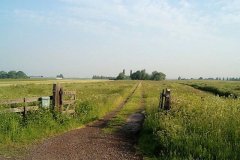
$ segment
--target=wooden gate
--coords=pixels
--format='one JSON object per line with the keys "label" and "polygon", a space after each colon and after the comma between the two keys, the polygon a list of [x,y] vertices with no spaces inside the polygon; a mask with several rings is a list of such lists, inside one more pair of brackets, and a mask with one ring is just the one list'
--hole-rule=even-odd
{"label": "wooden gate", "polygon": [[66,113],[70,114],[75,113],[75,107],[74,103],[76,102],[76,91],[64,91],[60,84],[54,84],[53,87],[53,109],[57,112]]}

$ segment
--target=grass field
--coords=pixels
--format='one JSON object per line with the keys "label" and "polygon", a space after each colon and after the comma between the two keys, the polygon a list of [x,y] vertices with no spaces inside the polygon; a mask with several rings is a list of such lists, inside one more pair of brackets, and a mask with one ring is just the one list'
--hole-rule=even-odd
{"label": "grass field", "polygon": [[[207,81],[163,81],[159,82],[149,81],[143,81],[141,86],[123,109],[113,120],[106,131],[110,132],[114,130],[113,126],[124,123],[124,121],[129,114],[138,110],[141,102],[142,92],[145,103],[146,117],[137,147],[143,154],[146,159],[238,159],[240,155],[240,99],[215,96],[212,92],[207,92],[188,86],[193,84],[198,85],[215,87],[219,90],[227,91],[238,94],[239,82]],[[139,81],[87,81],[77,82],[68,80],[62,84],[66,90],[77,90],[77,104],[76,117],[72,117],[56,114],[53,119],[52,113],[46,110],[29,114],[27,119],[27,123],[23,123],[21,115],[17,114],[0,114],[0,154],[11,155],[18,154],[24,147],[50,136],[53,136],[81,126],[87,123],[103,116],[112,110],[127,96]],[[51,95],[53,81],[49,82],[42,81],[21,82],[8,82],[0,81],[4,84],[10,83],[12,85],[0,86],[0,99],[9,99],[23,97],[42,96]],[[172,109],[167,112],[162,110],[158,113],[159,96],[161,91],[166,88],[170,88],[172,97]]]}
{"label": "grass field", "polygon": [[201,89],[201,90],[210,92],[216,95],[228,97],[230,96],[235,97],[240,97],[240,82],[236,81],[208,81],[204,80],[206,81],[182,81],[184,82],[179,81],[179,82],[184,84],[189,85],[197,89]]}
{"label": "grass field", "polygon": [[[146,100],[147,104],[146,108],[147,116],[142,133],[141,134],[139,144],[140,150],[150,159],[238,159],[239,155],[240,141],[240,99],[222,98],[206,92],[200,91],[189,86],[179,84],[170,82],[148,82],[144,84],[146,92]],[[157,108],[159,100],[158,97],[161,90],[166,87],[172,89],[172,108],[169,112],[163,111],[158,112]],[[235,85],[239,84],[233,83]]]}
{"label": "grass field", "polygon": [[[79,83],[67,81],[67,83],[61,83],[65,90],[75,90],[77,93],[76,116],[73,117],[57,114],[53,117],[52,113],[48,110],[41,110],[41,111],[28,114],[27,119],[24,123],[21,114],[13,113],[0,114],[0,154],[11,155],[20,153],[24,147],[34,142],[36,142],[44,138],[58,134],[83,125],[87,123],[103,116],[119,105],[137,83],[129,81],[128,82],[96,81],[84,81]],[[10,99],[24,97],[41,96],[52,95],[52,85],[44,81],[40,84],[36,83],[30,84],[22,84],[22,82],[16,82],[17,85],[4,86],[0,87],[0,99]]]}
{"label": "grass field", "polygon": [[19,80],[13,79],[0,79],[0,86],[14,86],[18,85],[35,84],[45,84],[62,83],[91,83],[108,81],[110,80],[93,80],[91,79],[87,80],[89,79],[84,80],[80,79],[64,79],[60,80],[54,79],[17,79]]}

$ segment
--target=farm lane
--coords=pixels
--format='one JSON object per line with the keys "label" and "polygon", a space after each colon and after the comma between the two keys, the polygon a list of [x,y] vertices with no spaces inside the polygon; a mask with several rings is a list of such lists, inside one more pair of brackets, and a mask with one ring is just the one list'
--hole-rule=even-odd
{"label": "farm lane", "polygon": [[116,108],[116,110],[110,113],[103,118],[90,124],[84,128],[74,130],[47,140],[40,144],[32,148],[29,154],[23,159],[30,160],[44,160],[48,159],[55,160],[71,159],[76,160],[87,159],[91,160],[100,159],[114,160],[118,159],[127,160],[138,160],[142,159],[142,156],[136,153],[134,146],[136,139],[131,136],[127,135],[126,136],[126,132],[119,132],[110,134],[104,133],[103,128],[107,126],[108,122],[122,109],[131,98],[140,85],[139,83],[134,90],[126,99],[126,100]]}

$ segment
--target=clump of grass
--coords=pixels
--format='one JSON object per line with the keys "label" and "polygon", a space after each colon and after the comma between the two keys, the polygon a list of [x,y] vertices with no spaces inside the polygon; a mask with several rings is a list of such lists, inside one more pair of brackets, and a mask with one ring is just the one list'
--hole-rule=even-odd
{"label": "clump of grass", "polygon": [[98,118],[98,116],[95,112],[94,114],[94,104],[88,101],[83,101],[85,102],[81,102],[77,108],[76,106],[76,116],[79,122],[83,124],[94,120]]}

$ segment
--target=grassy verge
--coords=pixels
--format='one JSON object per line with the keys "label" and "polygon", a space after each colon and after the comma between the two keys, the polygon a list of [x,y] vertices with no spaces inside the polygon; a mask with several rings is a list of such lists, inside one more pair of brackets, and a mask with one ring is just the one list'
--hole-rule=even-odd
{"label": "grassy verge", "polygon": [[[57,135],[72,129],[76,128],[101,117],[105,115],[119,105],[123,99],[127,96],[137,82],[131,82],[127,81],[121,82],[110,82],[105,82],[77,84],[63,84],[66,90],[76,90],[78,99],[76,109],[76,115],[75,117],[57,114],[58,113],[52,113],[48,110],[41,110],[37,112],[28,113],[27,118],[24,122],[20,114],[10,113],[0,114],[0,155],[9,156],[17,156],[23,152],[26,148],[32,144],[51,136]],[[26,96],[27,94],[31,96],[35,94],[39,95],[43,93],[51,91],[51,87],[48,85],[39,85],[34,84],[30,85],[25,85],[26,89],[23,88],[21,95],[21,87],[12,89],[12,97],[21,97],[22,95]],[[7,92],[6,91],[6,95],[11,95],[11,90]],[[16,87],[18,86],[10,86],[7,88]],[[4,97],[4,92],[0,94]],[[6,87],[4,87],[4,90],[7,90]]]}
{"label": "grassy verge", "polygon": [[[160,82],[149,82],[144,85],[146,89],[146,110],[147,114],[144,125],[144,128],[140,136],[139,147],[144,154],[146,159],[224,159],[237,159],[240,155],[240,123],[239,119],[240,113],[240,101],[237,99],[232,99],[217,97],[207,93],[185,86],[174,83]],[[166,88],[167,87],[172,89],[172,108],[170,112],[163,111],[157,112],[158,101],[159,94],[162,88]]]}
{"label": "grassy verge", "polygon": [[212,93],[216,95],[227,97],[231,97],[236,98],[240,97],[240,82],[226,81],[182,81],[184,82],[179,81],[182,83],[186,85],[188,85],[194,88],[199,89],[203,91],[206,91]]}

